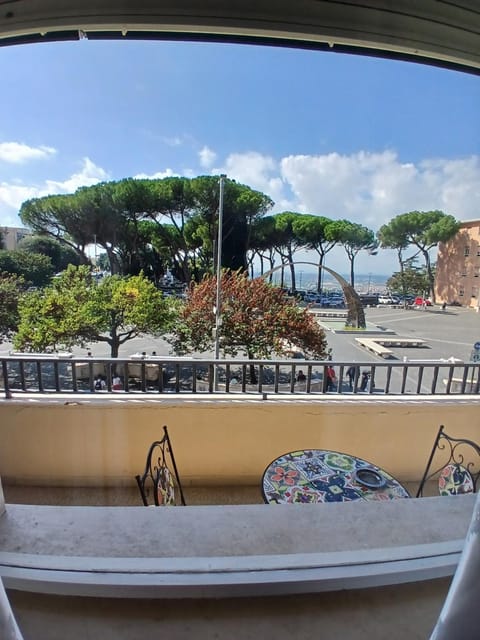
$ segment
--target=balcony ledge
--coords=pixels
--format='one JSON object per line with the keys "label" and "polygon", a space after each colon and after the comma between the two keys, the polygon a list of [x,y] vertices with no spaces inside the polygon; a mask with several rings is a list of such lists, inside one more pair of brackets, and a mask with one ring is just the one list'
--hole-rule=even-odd
{"label": "balcony ledge", "polygon": [[127,507],[50,507],[7,504],[6,512],[0,519],[0,575],[6,588],[49,594],[131,598],[220,598],[259,595],[281,595],[364,588],[433,579],[454,574],[475,503],[475,495],[462,496],[389,501],[385,503],[357,502],[314,505],[258,505],[161,508]]}

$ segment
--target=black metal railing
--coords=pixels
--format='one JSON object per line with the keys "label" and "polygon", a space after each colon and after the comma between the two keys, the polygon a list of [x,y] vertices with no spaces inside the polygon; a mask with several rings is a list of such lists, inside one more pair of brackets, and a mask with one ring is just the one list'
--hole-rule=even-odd
{"label": "black metal railing", "polygon": [[[230,360],[154,357],[120,359],[91,357],[81,358],[65,355],[17,354],[1,358],[0,377],[0,390],[8,399],[13,394],[130,393],[136,392],[153,394],[174,393],[274,394],[383,395],[431,395],[478,394],[480,387],[480,364],[448,360],[404,362],[339,362],[300,360]],[[328,383],[327,368],[332,366],[337,377],[333,383]]]}

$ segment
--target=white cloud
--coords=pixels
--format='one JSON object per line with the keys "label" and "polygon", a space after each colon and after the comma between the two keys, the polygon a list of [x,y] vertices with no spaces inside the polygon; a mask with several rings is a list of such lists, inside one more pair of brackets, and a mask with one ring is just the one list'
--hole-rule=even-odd
{"label": "white cloud", "polygon": [[42,195],[47,195],[53,193],[72,193],[78,188],[82,186],[90,186],[102,181],[108,179],[109,175],[104,169],[96,165],[86,156],[83,160],[83,164],[82,168],[79,172],[74,174],[63,182],[51,180],[47,180]]}
{"label": "white cloud", "polygon": [[173,171],[170,167],[164,170],[166,171],[160,171],[153,174],[140,173],[133,176],[136,179],[160,179],[168,177],[176,176],[180,175],[178,173]]}
{"label": "white cloud", "polygon": [[25,144],[16,142],[4,142],[0,144],[0,160],[8,163],[19,164],[25,163],[31,160],[43,159],[55,154],[57,152],[54,148],[45,146],[35,147],[31,147]]}
{"label": "white cloud", "polygon": [[216,159],[217,154],[207,146],[204,146],[199,152],[198,154],[201,167],[207,169],[211,168],[214,163]]}
{"label": "white cloud", "polygon": [[63,181],[47,180],[41,184],[33,185],[26,185],[19,182],[11,183],[4,182],[0,184],[0,223],[3,225],[18,225],[19,223],[16,213],[25,200],[33,198],[62,193],[71,193],[81,186],[90,186],[104,180],[109,178],[108,173],[103,169],[95,164],[88,157],[84,157],[81,170]]}
{"label": "white cloud", "polygon": [[275,204],[274,211],[279,211],[291,209],[293,204],[285,193],[285,186],[284,181],[280,173],[280,165],[273,157],[263,155],[254,151],[243,153],[231,153],[227,158],[224,167],[213,170],[212,173],[225,173],[228,177],[262,192],[271,197]]}
{"label": "white cloud", "polygon": [[[319,155],[293,155],[282,158],[278,162],[270,156],[254,152],[229,155],[223,168],[216,170],[269,195],[276,202],[273,212],[289,210],[322,215],[335,219],[345,218],[364,225],[375,231],[398,214],[414,210],[428,210],[439,209],[461,220],[480,218],[480,156],[458,159],[426,159],[418,163],[402,162],[394,151],[374,152],[360,151],[349,155],[334,153]],[[390,272],[397,268],[394,252],[382,251],[375,257],[359,254],[356,269],[365,272]],[[336,249],[329,254],[329,266],[339,269],[343,273],[349,269],[343,249]]]}
{"label": "white cloud", "polygon": [[440,209],[460,219],[473,218],[480,215],[480,157],[476,156],[459,160],[448,160],[442,159],[426,160],[416,165],[412,163],[402,163],[394,152],[371,153],[363,151],[347,156],[334,153],[321,156],[288,156],[281,160],[281,173],[284,180],[289,184],[295,195],[299,211],[324,215],[334,218],[347,218],[366,225],[375,230],[398,214],[412,210],[425,210]]}

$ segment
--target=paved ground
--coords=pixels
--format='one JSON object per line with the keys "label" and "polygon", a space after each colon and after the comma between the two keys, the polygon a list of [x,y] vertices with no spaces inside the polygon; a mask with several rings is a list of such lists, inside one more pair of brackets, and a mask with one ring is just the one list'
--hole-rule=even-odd
{"label": "paved ground", "polygon": [[[454,307],[442,311],[440,307],[432,307],[425,310],[412,310],[381,308],[366,308],[366,318],[368,322],[394,331],[400,337],[420,338],[426,341],[427,348],[392,348],[395,357],[402,361],[405,356],[408,360],[429,360],[454,357],[468,362],[475,342],[480,341],[480,315],[473,310]],[[335,334],[328,332],[328,342],[333,351],[333,359],[337,361],[382,362],[381,358],[370,353],[355,342],[356,334]]]}
{"label": "paved ground", "polygon": [[[365,309],[367,322],[395,331],[397,336],[421,338],[427,342],[427,348],[392,348],[395,357],[401,362],[405,357],[409,360],[434,360],[453,357],[469,362],[474,343],[480,340],[480,315],[471,309],[452,307],[443,312],[440,307],[432,307],[425,310],[412,310],[381,308],[371,308]],[[332,348],[333,360],[338,361],[366,363],[371,362],[385,362],[379,357],[374,355],[358,345],[355,340],[360,334],[337,334],[327,331],[328,344]],[[149,337],[135,339],[124,344],[120,349],[120,357],[128,357],[132,354],[145,351],[148,355],[154,351],[159,355],[173,355],[168,344],[163,340]],[[108,346],[102,343],[91,344],[92,355],[99,357],[109,357],[110,353]],[[0,347],[0,356],[7,355],[12,348],[11,343],[2,343]],[[77,348],[73,350],[76,355],[87,355],[88,348]],[[210,357],[214,354],[204,354]]]}

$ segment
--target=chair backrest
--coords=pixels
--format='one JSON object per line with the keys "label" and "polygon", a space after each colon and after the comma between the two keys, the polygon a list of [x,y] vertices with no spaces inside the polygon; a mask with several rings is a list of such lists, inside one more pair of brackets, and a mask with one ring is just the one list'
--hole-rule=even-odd
{"label": "chair backrest", "polygon": [[178,504],[176,493],[178,489],[181,504],[186,505],[182,487],[177,468],[168,432],[167,427],[163,425],[164,435],[162,439],[154,442],[150,445],[147,456],[144,474],[135,476],[144,506],[149,506],[149,496],[153,496],[153,504],[156,506],[165,506]]}
{"label": "chair backrest", "polygon": [[480,475],[480,445],[468,439],[456,438],[448,435],[444,430],[445,426],[441,425],[436,436],[427,464],[426,468],[415,497],[423,496],[424,487],[427,482],[438,479],[439,494],[444,495],[451,495],[476,492],[478,480]]}

